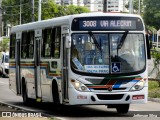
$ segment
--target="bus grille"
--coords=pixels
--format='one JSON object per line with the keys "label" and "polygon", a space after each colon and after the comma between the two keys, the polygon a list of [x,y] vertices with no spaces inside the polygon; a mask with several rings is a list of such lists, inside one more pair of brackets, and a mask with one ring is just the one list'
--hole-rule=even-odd
{"label": "bus grille", "polygon": [[119,100],[123,98],[124,94],[116,94],[110,95],[106,94],[108,95],[104,94],[97,94],[98,99],[103,100]]}
{"label": "bus grille", "polygon": [[[94,90],[108,90],[108,88],[91,88]],[[128,88],[114,88],[111,90],[126,90]]]}

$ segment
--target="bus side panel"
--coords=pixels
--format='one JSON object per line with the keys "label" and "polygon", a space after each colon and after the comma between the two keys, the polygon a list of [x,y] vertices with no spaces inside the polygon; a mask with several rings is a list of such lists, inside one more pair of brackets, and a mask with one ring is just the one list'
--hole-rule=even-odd
{"label": "bus side panel", "polygon": [[52,90],[51,91],[52,86],[51,88],[52,82],[52,77],[49,75],[50,71],[50,64],[47,59],[45,62],[42,58],[41,64],[40,67],[41,65],[40,69],[41,81],[42,97],[42,100],[45,101],[51,101],[52,102],[53,101],[51,92]]}
{"label": "bus side panel", "polygon": [[[53,79],[54,81],[55,79],[58,86],[58,92],[61,91],[61,71],[60,67],[61,69],[61,64],[59,59],[55,60],[57,59],[53,59],[51,60],[45,60],[47,61],[42,60],[41,63],[41,80],[42,86],[41,84],[42,92],[42,100],[44,101],[48,101],[53,102],[52,86]],[[54,67],[50,64],[54,64],[52,63],[56,63],[57,69],[53,68]],[[61,98],[61,94],[59,97]]]}
{"label": "bus side panel", "polygon": [[41,66],[41,80],[42,84],[41,89],[42,87],[42,100],[44,101],[48,101],[52,102],[53,101],[52,96],[52,89],[51,91],[52,85],[52,78],[49,76],[47,71],[45,70],[48,68],[42,68]]}
{"label": "bus side panel", "polygon": [[10,62],[9,67],[9,89],[10,89],[15,93],[17,93],[16,84],[16,73],[15,64]]}
{"label": "bus side panel", "polygon": [[27,89],[28,97],[31,98],[35,99],[36,98],[35,95],[35,91],[34,78],[35,78],[34,75],[34,67],[32,66],[33,65],[28,62],[24,63],[26,64],[21,65],[21,74],[22,78],[26,79],[25,80]]}

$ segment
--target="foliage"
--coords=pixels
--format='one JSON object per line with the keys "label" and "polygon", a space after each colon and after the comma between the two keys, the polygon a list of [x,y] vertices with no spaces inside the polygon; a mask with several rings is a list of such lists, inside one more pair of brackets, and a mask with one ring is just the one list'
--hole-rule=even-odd
{"label": "foliage", "polygon": [[153,26],[146,26],[146,29],[149,31],[151,31],[155,33],[156,32],[157,32],[156,28]]}
{"label": "foliage", "polygon": [[159,0],[145,0],[144,2],[144,6],[145,4],[143,19],[144,17],[145,24],[147,24],[147,26],[154,26],[157,30],[160,29],[160,20],[159,22],[160,18],[160,7]]}
{"label": "foliage", "polygon": [[152,54],[152,56],[154,59],[154,65],[153,69],[150,74],[152,74],[155,70],[156,74],[156,78],[155,78],[157,81],[159,85],[160,88],[160,66],[159,68],[160,64],[160,52],[158,50],[154,50]]}
{"label": "foliage", "polygon": [[148,96],[151,98],[160,98],[160,88],[157,83],[157,81],[149,81],[149,92]]}
{"label": "foliage", "polygon": [[[138,12],[139,7],[139,0],[133,0],[132,3],[133,1],[133,7],[134,11]],[[143,5],[142,0],[140,0],[141,1],[140,4],[141,11],[143,11]],[[129,1],[125,6],[128,10],[129,8]]]}
{"label": "foliage", "polygon": [[0,42],[1,50],[1,51],[5,52],[9,50],[9,43],[10,39],[8,38],[2,38],[4,39]]}
{"label": "foliage", "polygon": [[52,118],[49,118],[49,120],[61,120],[59,119],[54,117],[50,117]]}
{"label": "foliage", "polygon": [[41,14],[42,18],[41,19],[43,20],[56,17],[55,13],[58,13],[58,6],[55,4],[50,0],[48,0],[48,2],[44,4],[42,4],[42,16]]}
{"label": "foliage", "polygon": [[[42,3],[42,12],[41,19],[43,20],[56,17],[73,14],[78,14],[86,12],[90,12],[89,11],[87,8],[83,7],[70,5],[71,6],[63,6],[55,4],[53,0],[47,0],[47,2],[46,3]],[[10,23],[12,25],[18,25],[20,22],[20,0],[4,0],[2,1],[3,17],[3,21],[7,22],[5,23]],[[27,23],[32,21],[32,5],[31,1],[33,0],[21,0],[21,24]],[[37,21],[38,19],[38,1],[40,0],[34,0],[35,4],[34,2],[34,20]]]}

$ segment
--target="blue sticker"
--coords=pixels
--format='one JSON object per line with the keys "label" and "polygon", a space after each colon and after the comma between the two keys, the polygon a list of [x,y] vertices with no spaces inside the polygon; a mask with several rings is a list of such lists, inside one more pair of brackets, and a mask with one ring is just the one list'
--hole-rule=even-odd
{"label": "blue sticker", "polygon": [[79,71],[80,70],[84,70],[83,66],[82,65],[76,57],[72,59],[73,63],[75,64]]}
{"label": "blue sticker", "polygon": [[119,62],[113,62],[112,65],[112,73],[120,73],[121,71],[121,63]]}

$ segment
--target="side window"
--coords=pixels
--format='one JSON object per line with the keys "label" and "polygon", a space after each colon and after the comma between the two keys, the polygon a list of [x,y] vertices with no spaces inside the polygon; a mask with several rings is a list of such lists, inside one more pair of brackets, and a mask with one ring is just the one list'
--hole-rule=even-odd
{"label": "side window", "polygon": [[23,32],[22,35],[21,50],[21,58],[25,59],[28,58],[33,58],[34,50],[34,31],[29,31],[31,32]]}
{"label": "side window", "polygon": [[21,49],[21,58],[25,59],[27,56],[27,39],[28,35],[27,32],[23,32],[22,35]]}
{"label": "side window", "polygon": [[4,55],[2,55],[2,63],[4,63]]}
{"label": "side window", "polygon": [[61,27],[55,27],[57,28],[53,28],[52,32],[53,30],[52,34],[53,32],[52,48],[51,52],[52,54],[50,55],[54,58],[59,58],[60,56],[60,45],[61,41],[60,43],[61,39]]}
{"label": "side window", "polygon": [[29,39],[27,47],[28,53],[27,58],[33,58],[34,50],[34,31],[31,31],[27,34],[29,34]]}
{"label": "side window", "polygon": [[46,58],[50,58],[51,56],[51,48],[52,34],[52,29],[50,28],[43,30],[43,34],[42,32],[43,36],[42,34],[43,38],[42,49],[42,57]]}
{"label": "side window", "polygon": [[16,34],[11,34],[10,39],[10,59],[14,59],[15,57],[15,46],[16,38]]}

